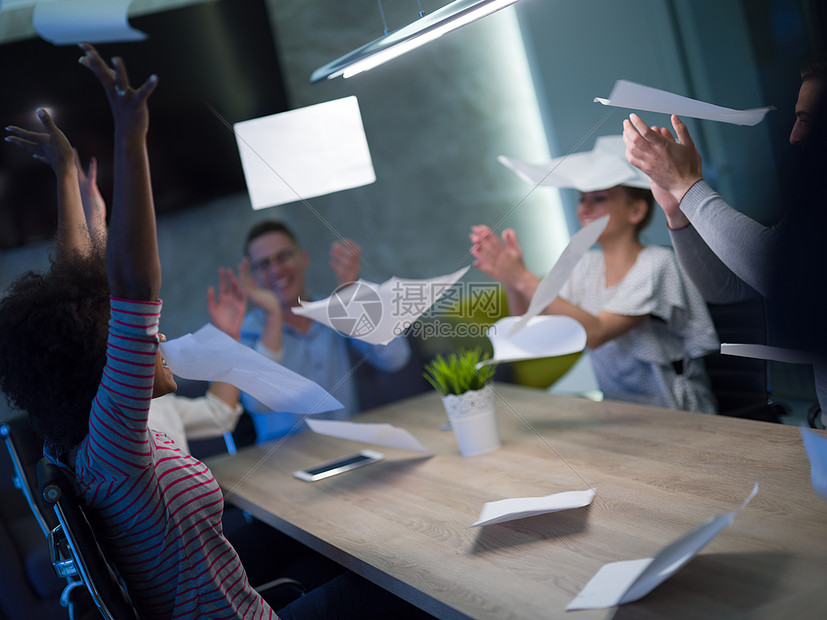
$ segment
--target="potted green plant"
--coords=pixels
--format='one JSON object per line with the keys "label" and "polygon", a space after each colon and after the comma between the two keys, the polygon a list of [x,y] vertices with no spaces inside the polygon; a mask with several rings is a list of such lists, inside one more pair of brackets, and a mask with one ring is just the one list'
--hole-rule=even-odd
{"label": "potted green plant", "polygon": [[500,446],[500,442],[495,413],[495,394],[489,383],[495,370],[494,364],[481,364],[491,357],[479,347],[472,349],[463,349],[445,356],[439,354],[425,366],[424,377],[440,395],[459,445],[462,456],[472,456],[492,451]]}

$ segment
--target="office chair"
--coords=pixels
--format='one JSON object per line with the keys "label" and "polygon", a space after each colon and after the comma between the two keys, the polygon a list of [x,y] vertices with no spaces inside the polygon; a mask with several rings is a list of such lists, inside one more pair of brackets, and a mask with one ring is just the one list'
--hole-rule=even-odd
{"label": "office chair", "polygon": [[41,497],[52,506],[58,525],[49,533],[49,540],[52,562],[57,572],[64,577],[80,576],[104,620],[139,620],[138,614],[118,576],[116,570],[103,551],[69,481],[55,464],[44,457],[37,464],[38,485]]}
{"label": "office chair", "polygon": [[50,508],[39,496],[37,490],[36,463],[42,456],[42,443],[33,430],[27,416],[21,415],[5,421],[0,427],[0,433],[10,458],[3,462],[4,482],[7,478],[14,486],[0,489],[2,497],[0,508],[0,541],[4,578],[0,587],[0,617],[4,614],[11,620],[34,620],[54,618],[62,606],[67,610],[70,620],[82,618],[92,606],[80,577],[56,575],[50,560],[47,545],[48,534],[58,523]]}
{"label": "office chair", "polygon": [[[71,483],[57,466],[44,457],[37,464],[38,484],[42,498],[52,505],[59,525],[50,532],[49,541],[53,564],[58,573],[65,576],[78,575],[85,585],[92,599],[105,620],[141,620],[139,615],[117,570],[98,541],[82,506],[74,492]],[[304,594],[305,590],[300,581],[284,576],[255,588],[261,594],[270,591],[277,591],[277,599],[282,606]]]}
{"label": "office chair", "polygon": [[[713,394],[717,398],[720,415],[780,423],[783,417],[790,414],[789,406],[775,399],[772,392],[769,361],[714,353],[704,358]],[[766,344],[766,315],[763,299],[754,298],[729,304],[707,304],[712,319],[721,342]]]}

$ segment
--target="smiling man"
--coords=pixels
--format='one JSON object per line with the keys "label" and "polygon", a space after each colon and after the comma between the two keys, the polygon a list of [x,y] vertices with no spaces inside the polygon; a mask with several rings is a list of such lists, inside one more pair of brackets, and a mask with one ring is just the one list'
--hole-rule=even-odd
{"label": "smiling man", "polygon": [[[241,342],[297,373],[321,385],[344,405],[344,409],[333,413],[332,417],[342,419],[360,411],[350,352],[381,370],[393,372],[403,368],[410,358],[410,349],[405,338],[397,338],[386,345],[374,345],[348,337],[326,326],[292,313],[291,308],[299,305],[299,299],[311,299],[306,290],[305,274],[309,264],[309,254],[299,244],[294,234],[283,222],[263,220],[249,231],[245,246],[245,258],[241,268],[241,277],[254,308],[245,318],[241,332]],[[253,419],[259,441],[266,441],[303,428],[301,415],[284,412],[274,412],[247,394],[242,394],[242,403]],[[345,239],[332,245],[330,265],[335,274],[338,286],[356,281],[359,277],[361,248],[352,240]]]}

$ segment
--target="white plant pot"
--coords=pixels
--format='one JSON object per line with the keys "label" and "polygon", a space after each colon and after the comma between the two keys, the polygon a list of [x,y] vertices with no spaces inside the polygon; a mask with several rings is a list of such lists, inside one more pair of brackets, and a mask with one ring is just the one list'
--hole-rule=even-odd
{"label": "white plant pot", "polygon": [[460,452],[463,456],[473,456],[486,453],[494,450],[501,446],[496,420],[495,394],[492,388],[487,385],[482,389],[468,392],[458,395],[442,396],[443,403],[459,446]]}

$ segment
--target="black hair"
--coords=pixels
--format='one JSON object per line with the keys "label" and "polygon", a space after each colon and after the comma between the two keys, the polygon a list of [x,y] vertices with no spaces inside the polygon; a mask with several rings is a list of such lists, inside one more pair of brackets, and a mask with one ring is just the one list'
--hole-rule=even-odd
{"label": "black hair", "polygon": [[0,304],[0,386],[10,405],[27,412],[37,433],[63,451],[80,443],[88,432],[88,424],[91,405],[99,386],[106,357],[109,315],[109,292],[103,247],[98,247],[88,254],[58,249],[47,273],[27,272],[13,282]]}
{"label": "black hair", "polygon": [[294,244],[298,245],[298,241],[296,236],[286,224],[280,221],[272,220],[264,220],[254,225],[249,231],[246,238],[244,246],[244,255],[249,256],[249,246],[254,240],[266,234],[274,232],[280,233],[286,235]]}

